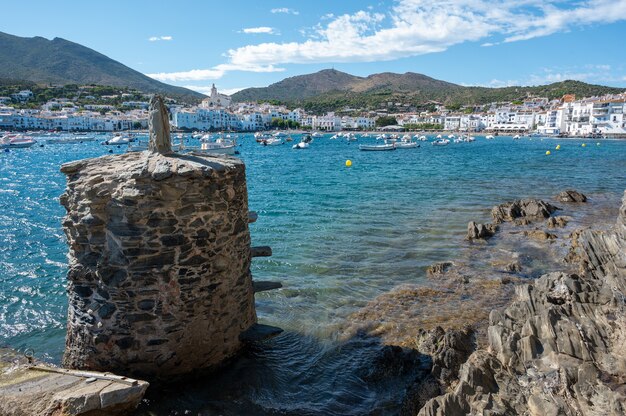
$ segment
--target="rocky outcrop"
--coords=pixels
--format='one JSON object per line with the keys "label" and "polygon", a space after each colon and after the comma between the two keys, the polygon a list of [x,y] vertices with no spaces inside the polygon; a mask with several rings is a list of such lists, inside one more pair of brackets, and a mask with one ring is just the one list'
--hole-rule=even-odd
{"label": "rocky outcrop", "polygon": [[550,217],[546,222],[547,227],[550,228],[561,228],[565,227],[568,223],[568,217],[560,216],[556,216],[554,217]]}
{"label": "rocky outcrop", "polygon": [[489,349],[475,351],[460,369],[459,382],[453,391],[429,401],[419,415],[479,414],[500,415],[517,414],[540,415],[622,415],[626,413],[626,267],[626,194],[614,232],[583,231],[578,242],[585,267],[584,274],[551,273],[543,276],[532,285],[528,284],[517,286],[515,301],[502,312],[492,311],[488,331]]}
{"label": "rocky outcrop", "polygon": [[542,220],[547,218],[559,208],[541,200],[533,199],[523,199],[498,205],[492,208],[491,214],[496,223],[509,222],[515,221],[517,219],[524,219],[530,221]]}
{"label": "rocky outcrop", "polygon": [[467,240],[486,239],[492,237],[496,232],[498,228],[496,224],[483,224],[472,221],[468,223]]}
{"label": "rocky outcrop", "polygon": [[428,267],[427,272],[428,276],[434,276],[443,274],[454,265],[453,264],[452,262],[438,262],[440,263],[435,263]]}
{"label": "rocky outcrop", "polygon": [[566,190],[559,193],[559,194],[554,198],[560,202],[568,203],[569,202],[587,202],[587,197],[583,194],[577,191],[573,190]]}
{"label": "rocky outcrop", "polygon": [[67,176],[67,189],[60,201],[67,211],[63,224],[70,248],[68,283],[69,302],[66,347],[63,363],[68,368],[108,371],[150,377],[167,377],[214,366],[236,353],[243,346],[239,336],[256,322],[250,265],[251,257],[245,168],[243,162],[236,158],[152,153],[147,151],[104,157],[65,164],[61,169]]}

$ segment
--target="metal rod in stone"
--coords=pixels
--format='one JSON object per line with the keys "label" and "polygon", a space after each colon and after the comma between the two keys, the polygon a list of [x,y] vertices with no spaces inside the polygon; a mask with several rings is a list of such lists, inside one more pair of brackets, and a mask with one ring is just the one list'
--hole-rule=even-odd
{"label": "metal rod in stone", "polygon": [[254,257],[267,257],[272,256],[272,251],[271,247],[267,246],[255,246],[257,247],[252,247],[250,248],[251,256]]}
{"label": "metal rod in stone", "polygon": [[168,111],[164,103],[163,98],[159,95],[154,95],[150,101],[148,125],[149,123],[149,151],[162,154],[168,154],[172,153],[169,119]]}
{"label": "metal rod in stone", "polygon": [[253,223],[257,221],[258,217],[258,216],[257,212],[253,211],[250,211],[248,214],[248,221],[249,223]]}

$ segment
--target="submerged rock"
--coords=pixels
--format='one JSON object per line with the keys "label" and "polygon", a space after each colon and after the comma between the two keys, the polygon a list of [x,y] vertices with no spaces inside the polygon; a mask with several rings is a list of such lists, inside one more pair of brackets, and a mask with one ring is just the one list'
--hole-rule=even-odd
{"label": "submerged rock", "polygon": [[533,199],[523,199],[498,205],[492,208],[492,216],[497,223],[514,221],[520,218],[531,221],[536,220],[541,220],[547,218],[559,208],[541,200]]}
{"label": "submerged rock", "polygon": [[566,190],[561,192],[556,196],[556,200],[560,202],[585,202],[587,201],[587,197],[583,194],[574,190]]}
{"label": "submerged rock", "polygon": [[435,275],[439,275],[444,274],[447,270],[453,266],[453,262],[438,262],[440,263],[435,263],[428,267],[427,272],[427,274],[432,276]]}
{"label": "submerged rock", "polygon": [[585,268],[583,276],[558,272],[544,275],[533,284],[516,286],[516,300],[503,311],[491,311],[488,331],[489,349],[475,351],[460,369],[459,382],[453,391],[431,400],[420,410],[419,415],[478,414],[502,415],[510,414],[549,415],[626,415],[626,351],[624,347],[626,338],[626,193],[616,228],[613,232],[583,231],[577,241],[580,248],[580,259]]}
{"label": "submerged rock", "polygon": [[557,216],[553,217],[549,217],[546,223],[548,227],[549,228],[560,228],[565,227],[568,223],[568,218],[563,216]]}
{"label": "submerged rock", "polygon": [[472,221],[468,223],[467,240],[482,239],[486,239],[492,237],[496,232],[498,228],[496,224],[483,224]]}
{"label": "submerged rock", "polygon": [[528,230],[523,232],[524,236],[526,236],[535,240],[544,241],[557,239],[557,236],[555,234],[546,232],[542,230],[536,229],[532,230]]}

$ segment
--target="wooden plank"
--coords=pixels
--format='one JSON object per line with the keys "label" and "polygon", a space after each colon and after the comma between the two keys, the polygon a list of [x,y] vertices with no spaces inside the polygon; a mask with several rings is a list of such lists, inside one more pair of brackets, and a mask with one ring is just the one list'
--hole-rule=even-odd
{"label": "wooden plank", "polygon": [[272,290],[282,288],[283,286],[281,282],[269,281],[253,281],[253,289],[255,293],[259,292]]}
{"label": "wooden plank", "polygon": [[248,221],[249,223],[253,223],[257,221],[258,217],[258,215],[256,211],[249,211],[248,216]]}
{"label": "wooden plank", "polygon": [[77,377],[91,378],[95,378],[100,380],[104,380],[118,382],[133,386],[138,384],[138,381],[134,379],[122,376],[115,375],[110,373],[105,373],[85,371],[67,369],[52,367],[43,366],[37,365],[39,366],[31,366],[27,368],[30,370],[36,370],[46,372],[62,374]]}
{"label": "wooden plank", "polygon": [[243,342],[247,343],[254,342],[263,341],[278,335],[284,331],[280,328],[271,326],[257,323],[253,325],[248,329],[239,335],[239,339]]}
{"label": "wooden plank", "polygon": [[272,251],[271,247],[267,246],[257,246],[255,247],[251,247],[250,252],[251,250],[251,256],[254,257],[267,257],[272,256]]}

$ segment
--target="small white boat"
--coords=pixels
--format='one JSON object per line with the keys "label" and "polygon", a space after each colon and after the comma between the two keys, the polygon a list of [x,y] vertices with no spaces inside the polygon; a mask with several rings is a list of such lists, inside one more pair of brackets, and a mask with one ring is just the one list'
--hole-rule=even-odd
{"label": "small white boat", "polygon": [[112,138],[101,143],[101,144],[106,145],[118,145],[127,144],[134,140],[129,137],[120,135],[117,135]]}
{"label": "small white boat", "polygon": [[313,139],[311,135],[304,135],[299,143],[296,144],[292,146],[292,149],[296,149],[298,150],[303,149],[307,149],[313,141]]}
{"label": "small white boat", "polygon": [[519,140],[520,139],[520,135],[516,135],[512,138],[515,140]]}
{"label": "small white boat", "polygon": [[432,142],[432,145],[437,146],[445,146],[449,144],[450,142],[450,140],[441,138],[443,139],[439,139]]}
{"label": "small white boat", "polygon": [[209,141],[201,143],[200,149],[191,149],[195,152],[214,154],[220,154],[235,155],[236,140],[222,137],[220,137],[212,141]]}
{"label": "small white boat", "polygon": [[264,146],[274,146],[281,145],[283,144],[283,140],[279,138],[275,138],[271,137],[272,138],[263,139],[258,143],[262,144]]}
{"label": "small white boat", "polygon": [[323,134],[319,132],[315,132],[310,135],[314,138],[318,138],[323,137]]}
{"label": "small white boat", "polygon": [[488,140],[493,140],[494,138],[494,136],[492,135],[487,135],[485,138]]}
{"label": "small white boat", "polygon": [[288,136],[288,134],[284,132],[280,131],[277,131],[272,134],[272,136],[275,138],[284,138]]}
{"label": "small white boat", "polygon": [[422,141],[426,141],[427,139],[428,138],[424,135],[423,135],[419,137],[419,140]]}
{"label": "small white boat", "polygon": [[442,135],[440,134],[439,133],[436,137],[436,139],[442,139]]}
{"label": "small white boat", "polygon": [[350,133],[347,133],[343,135],[345,137],[347,141],[356,141],[357,139],[357,138],[354,134]]}
{"label": "small white boat", "polygon": [[364,144],[359,145],[359,150],[364,151],[387,151],[396,150],[396,149],[395,145],[391,143],[386,143],[388,144],[376,145],[362,145]]}
{"label": "small white boat", "polygon": [[0,140],[0,148],[28,148],[36,144],[38,142],[30,137],[22,135],[4,135]]}
{"label": "small white boat", "polygon": [[332,136],[331,135],[330,140],[336,140],[338,137],[338,135],[336,134]]}
{"label": "small white boat", "polygon": [[148,142],[137,141],[133,143],[129,143],[126,152],[138,152],[148,150]]}
{"label": "small white boat", "polygon": [[419,147],[418,143],[412,139],[409,135],[405,135],[400,141],[396,141],[394,144],[397,149],[402,149],[415,148]]}

